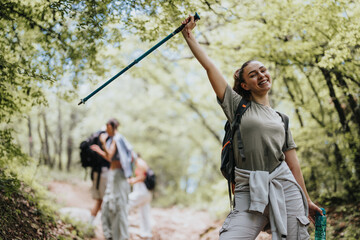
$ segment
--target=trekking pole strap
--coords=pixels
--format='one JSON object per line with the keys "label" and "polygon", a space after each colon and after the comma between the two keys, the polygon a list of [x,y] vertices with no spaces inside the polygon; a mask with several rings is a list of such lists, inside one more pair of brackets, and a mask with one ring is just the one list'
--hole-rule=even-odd
{"label": "trekking pole strap", "polygon": [[229,180],[228,181],[228,189],[230,204],[230,210],[234,209],[233,208],[232,202],[231,189],[231,184]]}

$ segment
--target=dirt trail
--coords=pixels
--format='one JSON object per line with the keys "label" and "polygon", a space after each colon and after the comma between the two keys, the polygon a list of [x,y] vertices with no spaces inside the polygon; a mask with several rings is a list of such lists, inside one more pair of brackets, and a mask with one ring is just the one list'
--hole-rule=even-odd
{"label": "dirt trail", "polygon": [[[189,208],[183,209],[176,207],[170,208],[152,208],[151,213],[152,217],[153,233],[153,240],[218,240],[218,232],[223,221],[214,221],[207,212],[201,211],[195,211]],[[64,206],[59,212],[66,213],[75,218],[82,221],[87,222],[90,216],[90,209],[94,206],[94,201],[91,197],[90,190],[91,182],[80,181],[73,183],[54,181],[49,184],[48,188],[54,195],[58,203]],[[129,214],[130,230],[131,240],[140,240],[137,234],[139,230],[138,219],[138,215],[136,211]],[[95,231],[96,237],[92,240],[104,240],[101,226],[100,213],[95,220],[96,229]],[[256,240],[266,240],[271,239],[270,235],[262,232]]]}

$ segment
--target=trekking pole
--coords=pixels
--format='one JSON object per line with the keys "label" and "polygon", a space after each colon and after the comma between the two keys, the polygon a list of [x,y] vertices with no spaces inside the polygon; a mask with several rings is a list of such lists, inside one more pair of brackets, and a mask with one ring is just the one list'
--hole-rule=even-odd
{"label": "trekking pole", "polygon": [[[110,79],[91,93],[86,97],[80,100],[81,101],[77,104],[79,105],[83,104],[98,92],[101,90],[118,77],[140,61],[156,49],[175,35],[181,31],[182,31],[186,24],[182,24],[181,26],[177,28],[177,29],[162,40],[142,55],[138,58],[136,59],[130,64]],[[195,12],[194,19],[196,22],[198,19],[199,21],[200,17],[197,12],[196,14]]]}

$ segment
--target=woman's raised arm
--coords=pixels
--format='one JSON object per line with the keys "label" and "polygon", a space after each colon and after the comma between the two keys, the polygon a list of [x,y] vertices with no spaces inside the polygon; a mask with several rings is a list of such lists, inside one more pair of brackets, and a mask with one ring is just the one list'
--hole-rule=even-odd
{"label": "woman's raised arm", "polygon": [[204,68],[206,71],[211,84],[217,96],[222,103],[224,96],[227,83],[225,79],[222,75],[220,71],[215,65],[204,50],[197,41],[192,33],[192,29],[196,26],[193,16],[190,16],[181,23],[186,25],[182,31],[182,33],[186,41],[192,52],[195,57]]}

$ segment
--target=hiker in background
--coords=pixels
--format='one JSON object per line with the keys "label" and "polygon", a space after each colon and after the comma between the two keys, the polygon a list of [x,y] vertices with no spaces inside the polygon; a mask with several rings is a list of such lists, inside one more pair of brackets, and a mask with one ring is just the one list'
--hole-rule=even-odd
{"label": "hiker in background", "polygon": [[[231,239],[254,239],[266,225],[270,223],[273,239],[309,239],[307,228],[309,221],[308,217],[313,221],[316,212],[322,213],[321,209],[312,202],[307,192],[300,166],[295,150],[296,146],[289,129],[286,140],[284,128],[281,118],[274,109],[270,106],[268,93],[271,89],[272,81],[269,71],[261,62],[253,60],[245,63],[234,74],[234,85],[233,90],[229,85],[218,69],[198,43],[192,33],[192,29],[196,26],[194,17],[190,16],[181,23],[186,25],[182,32],[187,43],[195,57],[204,68],[219,102],[230,123],[235,119],[235,113],[242,98],[246,99],[251,104],[243,116],[239,128],[243,142],[244,156],[240,154],[239,148],[235,147],[235,170],[234,209],[228,216],[219,232],[220,240]],[[285,140],[287,146],[284,150],[283,147]],[[235,138],[235,146],[237,142]]]}
{"label": "hiker in background", "polygon": [[[94,226],[94,221],[97,215],[97,214],[101,208],[102,203],[105,192],[107,181],[108,173],[110,165],[110,162],[102,157],[101,156],[100,166],[96,167],[97,168],[92,168],[91,174],[92,184],[91,191],[92,197],[95,201],[95,206],[91,209],[90,224]],[[100,140],[102,137],[106,139],[107,135],[107,133],[101,133],[99,137]]]}
{"label": "hiker in background", "polygon": [[151,223],[150,210],[151,210],[150,203],[152,199],[152,193],[147,187],[144,182],[146,178],[147,171],[149,168],[147,164],[141,157],[139,153],[137,153],[137,157],[135,161],[135,177],[129,178],[128,181],[133,186],[133,190],[129,196],[129,209],[130,211],[135,208],[139,208],[140,226],[140,237],[147,239],[152,239]]}
{"label": "hiker in background", "polygon": [[92,145],[92,149],[110,162],[110,170],[108,174],[108,179],[101,211],[102,215],[102,224],[104,235],[106,239],[121,240],[129,240],[128,219],[128,213],[127,208],[128,200],[128,196],[130,192],[130,186],[127,180],[132,174],[132,169],[131,165],[132,159],[137,155],[132,151],[132,147],[124,137],[116,131],[120,123],[115,119],[110,119],[106,125],[106,132],[108,133],[100,138],[103,150],[98,145]]}

